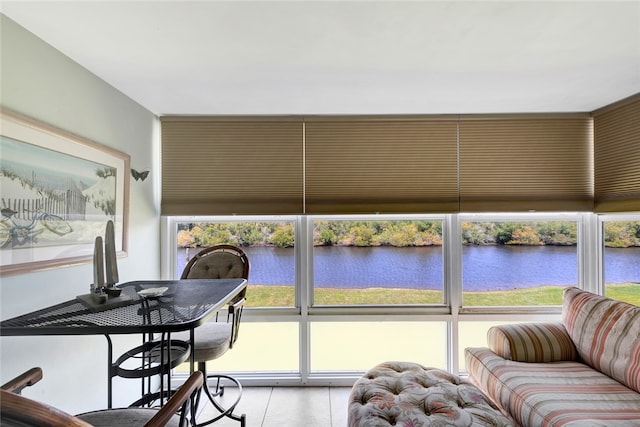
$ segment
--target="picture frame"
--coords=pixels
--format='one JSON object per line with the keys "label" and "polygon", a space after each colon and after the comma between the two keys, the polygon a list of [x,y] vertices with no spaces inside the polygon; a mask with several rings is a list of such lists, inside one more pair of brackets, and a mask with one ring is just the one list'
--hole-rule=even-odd
{"label": "picture frame", "polygon": [[128,227],[130,155],[1,107],[0,109],[0,248],[0,276],[19,274],[92,262],[95,237],[105,235],[106,224],[110,220],[114,222],[117,257],[126,256],[128,247]]}

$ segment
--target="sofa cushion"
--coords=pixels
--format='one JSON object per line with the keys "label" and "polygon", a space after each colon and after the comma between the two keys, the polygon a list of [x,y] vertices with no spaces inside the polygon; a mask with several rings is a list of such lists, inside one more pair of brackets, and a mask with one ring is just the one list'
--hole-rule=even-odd
{"label": "sofa cushion", "polygon": [[537,363],[560,361],[571,361],[576,359],[577,353],[575,347],[562,323],[558,322],[550,323],[541,323],[531,323],[504,325],[497,326],[490,328],[487,335],[488,345],[493,352],[508,360]]}
{"label": "sofa cushion", "polygon": [[619,381],[636,391],[640,393],[640,307],[614,300],[572,287],[565,289],[562,316],[563,323],[573,342],[582,361],[597,370]]}
{"label": "sofa cushion", "polygon": [[466,368],[474,383],[478,386],[513,417],[521,426],[542,427],[637,427],[640,419],[640,394],[582,363],[576,362],[527,363],[505,360],[486,348],[467,348],[465,352]]}

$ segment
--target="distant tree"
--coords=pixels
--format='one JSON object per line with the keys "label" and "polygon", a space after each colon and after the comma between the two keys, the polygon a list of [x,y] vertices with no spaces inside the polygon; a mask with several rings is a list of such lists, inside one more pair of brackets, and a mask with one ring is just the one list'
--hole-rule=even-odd
{"label": "distant tree", "polygon": [[200,238],[200,242],[202,247],[208,247],[221,244],[225,244],[238,245],[237,237],[232,234],[226,227],[224,224],[213,223],[207,225]]}
{"label": "distant tree", "polygon": [[265,239],[264,233],[262,231],[260,223],[239,223],[239,226],[235,230],[236,239],[239,246],[250,246],[259,244],[264,243]]}
{"label": "distant tree", "polygon": [[546,222],[536,223],[533,225],[534,229],[544,244],[551,245],[577,245],[577,227],[575,222],[557,221],[552,221],[550,222]]}
{"label": "distant tree", "polygon": [[177,236],[177,243],[178,247],[194,247],[196,246],[194,237],[193,236],[188,230],[179,230]]}
{"label": "distant tree", "polygon": [[512,245],[542,245],[544,244],[536,233],[531,226],[523,226],[514,230],[511,235],[512,239],[506,243]]}
{"label": "distant tree", "polygon": [[389,237],[387,244],[397,247],[417,246],[419,234],[418,227],[414,224],[410,222],[404,222],[400,224],[400,227],[396,227]]}
{"label": "distant tree", "polygon": [[488,228],[485,224],[473,222],[462,222],[461,228],[462,230],[462,238],[463,244],[484,245],[488,244],[495,240],[489,236],[488,232]]}
{"label": "distant tree", "polygon": [[604,234],[605,246],[610,247],[618,247],[620,248],[636,246],[640,246],[640,222],[624,222],[610,221],[612,222],[607,222],[604,228]]}
{"label": "distant tree", "polygon": [[319,233],[319,235],[318,244],[324,246],[331,246],[337,243],[338,242],[338,238],[334,232],[330,229],[322,229]]}
{"label": "distant tree", "polygon": [[202,228],[198,225],[194,225],[190,232],[194,240],[195,245],[198,246],[203,246],[201,243],[201,239],[204,232]]}
{"label": "distant tree", "polygon": [[271,238],[271,242],[274,246],[282,248],[294,247],[295,241],[294,229],[293,225],[289,224],[285,224],[278,227],[273,234]]}
{"label": "distant tree", "polygon": [[362,247],[373,246],[374,244],[373,235],[374,237],[374,230],[366,225],[362,224],[352,228],[350,231],[350,234],[352,245]]}
{"label": "distant tree", "polygon": [[388,242],[391,246],[400,247],[415,246],[415,241],[414,236],[410,235],[405,231],[397,231],[391,235]]}
{"label": "distant tree", "polygon": [[507,222],[505,223],[496,223],[496,228],[495,239],[498,244],[506,244],[513,240],[513,232],[522,226],[520,224]]}
{"label": "distant tree", "polygon": [[423,246],[442,245],[442,235],[429,232],[424,232],[419,234],[416,240],[416,246]]}

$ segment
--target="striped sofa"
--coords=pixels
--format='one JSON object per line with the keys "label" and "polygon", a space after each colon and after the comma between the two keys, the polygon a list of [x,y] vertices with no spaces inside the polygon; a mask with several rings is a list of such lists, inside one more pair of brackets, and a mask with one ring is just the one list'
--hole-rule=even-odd
{"label": "striped sofa", "polygon": [[640,307],[617,301],[572,287],[564,290],[562,321],[555,323],[532,323],[492,327],[488,333],[488,348],[469,348],[465,350],[466,367],[472,381],[478,386],[500,407],[522,426],[560,426],[591,427],[640,426]]}

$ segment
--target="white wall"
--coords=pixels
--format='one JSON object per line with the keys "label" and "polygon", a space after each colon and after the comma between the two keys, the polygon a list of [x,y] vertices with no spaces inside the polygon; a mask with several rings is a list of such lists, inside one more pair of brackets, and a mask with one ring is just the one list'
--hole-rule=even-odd
{"label": "white wall", "polygon": [[[1,58],[0,104],[9,109],[129,154],[133,168],[151,167],[149,178],[143,182],[131,180],[130,193],[128,257],[119,259],[120,282],[141,279],[156,279],[160,277],[159,245],[159,125],[157,117],[67,57],[4,16],[0,14]],[[106,407],[107,371],[107,342],[104,336],[55,337],[0,337],[0,384],[32,366],[41,366],[44,371],[44,379],[24,394],[74,413]],[[87,291],[92,278],[92,267],[86,264],[77,266],[4,277],[0,277],[0,318],[5,319],[72,298]],[[139,381],[118,379],[115,383],[114,405],[127,405],[139,394]],[[114,355],[140,344],[140,336],[114,337]]]}

